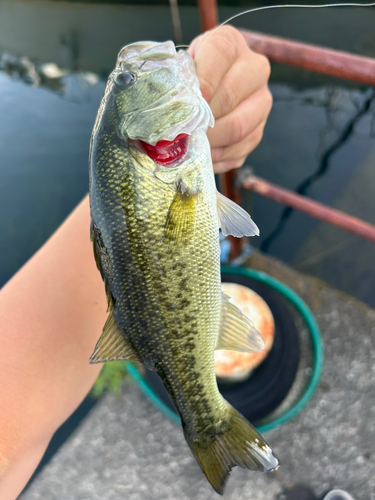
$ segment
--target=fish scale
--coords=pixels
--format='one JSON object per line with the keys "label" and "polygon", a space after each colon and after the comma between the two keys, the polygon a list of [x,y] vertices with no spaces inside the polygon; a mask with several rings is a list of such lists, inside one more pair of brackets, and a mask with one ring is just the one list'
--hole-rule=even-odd
{"label": "fish scale", "polygon": [[[179,414],[187,442],[206,476],[217,492],[222,493],[229,471],[236,465],[263,470],[272,470],[279,464],[271,449],[255,429],[223,399],[218,390],[214,369],[214,351],[216,347],[244,350],[260,350],[265,343],[248,320],[221,293],[220,270],[219,221],[223,231],[237,236],[256,234],[257,229],[248,214],[232,202],[217,193],[206,130],[212,119],[211,111],[201,96],[192,61],[186,53],[176,53],[172,41],[161,44],[142,42],[124,48],[120,53],[116,68],[109,78],[93,131],[90,152],[90,202],[92,223],[91,234],[96,262],[105,283],[109,315],[90,362],[126,359],[141,362],[158,373]],[[142,147],[142,141],[153,145],[152,151],[158,151],[158,142],[168,143],[173,159],[166,167],[153,160]],[[187,134],[186,148],[174,149],[173,139],[182,133]]]}

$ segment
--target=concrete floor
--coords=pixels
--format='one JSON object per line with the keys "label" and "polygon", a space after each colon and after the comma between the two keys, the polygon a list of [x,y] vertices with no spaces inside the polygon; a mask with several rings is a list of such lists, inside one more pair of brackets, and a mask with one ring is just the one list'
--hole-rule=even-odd
{"label": "concrete floor", "polygon": [[[358,500],[375,500],[375,393],[374,386],[375,364],[375,311],[346,295],[326,287],[322,282],[296,272],[274,260],[255,253],[250,260],[251,267],[263,270],[286,283],[304,298],[313,311],[321,329],[325,347],[325,363],[321,383],[312,400],[298,416],[280,428],[266,434],[267,441],[272,445],[281,461],[281,466],[277,472],[266,475],[238,469],[232,471],[225,494],[227,500],[272,500],[285,489],[297,484],[307,484],[319,495],[330,488],[339,487],[348,490]],[[76,432],[63,446],[27,491],[21,496],[22,500],[169,500],[206,500],[219,498],[203,476],[184,440],[181,429],[165,418],[144,396],[131,381],[124,385],[121,399],[110,395],[104,397],[83,422]]]}

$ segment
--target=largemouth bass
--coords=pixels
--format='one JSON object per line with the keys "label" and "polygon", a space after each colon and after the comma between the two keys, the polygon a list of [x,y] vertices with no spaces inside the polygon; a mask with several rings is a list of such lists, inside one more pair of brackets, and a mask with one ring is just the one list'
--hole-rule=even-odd
{"label": "largemouth bass", "polygon": [[116,67],[109,77],[92,135],[90,157],[90,178],[91,234],[96,262],[104,281],[107,295],[109,315],[90,361],[94,363],[115,360],[139,361],[158,373],[178,412],[187,442],[208,480],[217,492],[222,494],[229,471],[237,465],[245,468],[270,471],[278,467],[278,461],[269,446],[251,424],[222,398],[218,390],[214,369],[214,349],[257,351],[264,347],[263,339],[237,308],[221,293],[219,227],[225,235],[250,236],[258,233],[257,227],[243,209],[217,192],[206,130],[215,123],[210,108],[201,95],[193,61],[185,51],[176,51],[173,43],[140,42],[124,47],[119,54]]}

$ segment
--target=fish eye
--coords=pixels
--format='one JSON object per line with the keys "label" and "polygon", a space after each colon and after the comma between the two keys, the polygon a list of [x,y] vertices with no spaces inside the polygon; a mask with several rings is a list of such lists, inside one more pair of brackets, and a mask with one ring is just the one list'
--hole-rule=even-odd
{"label": "fish eye", "polygon": [[136,76],[131,73],[127,72],[122,72],[124,73],[120,73],[116,76],[115,81],[116,85],[121,86],[127,86],[135,82],[136,78],[134,77]]}

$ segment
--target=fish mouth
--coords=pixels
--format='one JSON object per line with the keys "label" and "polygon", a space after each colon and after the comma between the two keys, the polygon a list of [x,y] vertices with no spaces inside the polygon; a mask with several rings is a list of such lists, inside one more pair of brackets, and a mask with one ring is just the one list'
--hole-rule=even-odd
{"label": "fish mouth", "polygon": [[186,156],[188,151],[189,135],[182,133],[170,141],[166,140],[160,140],[154,145],[153,145],[141,140],[136,141],[138,144],[140,149],[152,160],[156,163],[164,167],[173,167],[178,162],[182,161]]}

